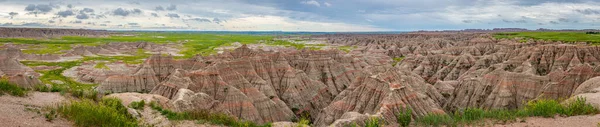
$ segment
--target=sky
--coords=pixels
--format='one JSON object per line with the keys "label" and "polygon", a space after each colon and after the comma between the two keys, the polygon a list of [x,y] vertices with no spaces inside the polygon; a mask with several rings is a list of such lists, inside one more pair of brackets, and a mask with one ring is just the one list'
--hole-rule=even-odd
{"label": "sky", "polygon": [[335,32],[373,31],[400,31],[478,29],[505,28],[519,28],[536,29],[540,28],[559,29],[597,29],[600,25],[600,0],[0,0],[0,27],[40,27],[63,28],[105,29],[116,30],[188,30],[211,31],[312,31]]}

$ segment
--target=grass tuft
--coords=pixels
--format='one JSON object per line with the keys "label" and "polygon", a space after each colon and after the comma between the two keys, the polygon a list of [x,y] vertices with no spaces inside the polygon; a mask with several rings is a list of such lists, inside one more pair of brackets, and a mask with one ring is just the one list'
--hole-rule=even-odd
{"label": "grass tuft", "polygon": [[142,100],[138,102],[133,102],[129,104],[129,108],[130,106],[131,108],[139,110],[144,108],[145,104],[145,100]]}
{"label": "grass tuft", "polygon": [[115,98],[103,98],[98,104],[92,100],[84,99],[80,101],[76,101],[58,106],[57,112],[67,119],[74,121],[76,126],[87,127],[100,127],[98,126],[107,127],[134,127],[138,126],[137,120],[130,115],[127,111],[126,107],[122,105],[120,100]]}
{"label": "grass tuft", "polygon": [[16,85],[11,83],[6,79],[0,79],[0,95],[5,94],[9,94],[13,96],[17,96],[22,97],[26,95],[26,89],[21,88]]}

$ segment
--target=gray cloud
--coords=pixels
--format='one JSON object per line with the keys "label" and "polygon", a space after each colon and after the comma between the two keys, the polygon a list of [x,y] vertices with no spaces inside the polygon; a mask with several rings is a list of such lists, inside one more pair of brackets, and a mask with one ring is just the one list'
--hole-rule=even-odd
{"label": "gray cloud", "polygon": [[226,20],[222,20],[218,18],[215,18],[211,21],[218,24],[219,24],[223,22],[226,22]]}
{"label": "gray cloud", "polygon": [[67,7],[69,8],[73,8],[73,5],[72,4],[68,4]]}
{"label": "gray cloud", "polygon": [[517,20],[513,22],[517,23],[527,23],[527,21],[522,19],[523,20]]}
{"label": "gray cloud", "polygon": [[107,26],[107,24],[99,24],[99,26]]}
{"label": "gray cloud", "polygon": [[37,14],[45,14],[51,11],[52,11],[53,7],[51,5],[41,4],[36,5],[32,4],[29,4],[29,5],[25,7],[25,11],[26,11],[30,12],[27,14],[34,14],[37,18]]}
{"label": "gray cloud", "polygon": [[140,25],[137,23],[128,23],[128,25],[133,25],[131,26],[136,25]]}
{"label": "gray cloud", "polygon": [[561,22],[570,22],[570,20],[565,18],[559,18],[558,21]]}
{"label": "gray cloud", "polygon": [[88,8],[84,8],[84,9],[79,12],[82,13],[90,13],[94,12],[94,9]]}
{"label": "gray cloud", "polygon": [[173,4],[169,5],[171,6],[166,7],[166,10],[171,10],[169,11],[177,10],[177,6]]}
{"label": "gray cloud", "polygon": [[200,22],[209,22],[210,24],[211,20],[210,19],[200,18],[194,18],[189,20],[192,20]]}
{"label": "gray cloud", "polygon": [[53,20],[49,20],[48,23],[55,23],[55,21]]}
{"label": "gray cloud", "polygon": [[162,6],[158,6],[154,8],[156,9],[154,10],[159,11],[164,11],[164,8]]}
{"label": "gray cloud", "polygon": [[171,13],[169,13],[166,15],[165,16],[172,18],[179,18],[181,17],[177,14]]}
{"label": "gray cloud", "polygon": [[579,9],[575,10],[576,12],[587,15],[591,15],[595,14],[596,15],[600,14],[600,10],[596,10],[588,8],[589,9],[585,9],[583,10]]}
{"label": "gray cloud", "polygon": [[127,10],[122,8],[118,8],[112,11],[113,16],[114,15],[121,16],[129,16],[131,14],[140,14],[141,12],[141,10],[139,9]]}
{"label": "gray cloud", "polygon": [[61,11],[56,14],[57,15],[61,17],[66,17],[75,15],[75,13],[73,11],[69,10],[64,10],[66,11]]}
{"label": "gray cloud", "polygon": [[78,19],[89,19],[89,16],[88,15],[84,13],[81,13],[75,17]]}
{"label": "gray cloud", "polygon": [[555,24],[559,24],[559,23],[555,21],[551,21],[548,23]]}
{"label": "gray cloud", "polygon": [[80,24],[83,22],[78,20],[77,21],[71,22],[69,23]]}
{"label": "gray cloud", "polygon": [[160,16],[156,13],[151,13],[151,16],[155,17],[159,17]]}
{"label": "gray cloud", "polygon": [[13,19],[14,15],[15,16],[19,14],[16,12],[10,12],[9,14],[11,19]]}

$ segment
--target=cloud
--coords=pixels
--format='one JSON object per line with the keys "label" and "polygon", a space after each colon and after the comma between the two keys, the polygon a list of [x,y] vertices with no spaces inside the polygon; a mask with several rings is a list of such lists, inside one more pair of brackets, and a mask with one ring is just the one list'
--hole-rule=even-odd
{"label": "cloud", "polygon": [[83,13],[81,13],[75,17],[78,19],[89,19],[90,18],[87,14]]}
{"label": "cloud", "polygon": [[94,12],[94,9],[89,8],[85,8],[81,10],[80,13],[90,13]]}
{"label": "cloud", "polygon": [[189,20],[192,20],[200,22],[209,22],[210,24],[211,20],[210,19],[200,18],[194,18]]}
{"label": "cloud", "polygon": [[223,22],[227,22],[224,20],[222,20],[218,18],[213,18],[212,22],[219,24]]}
{"label": "cloud", "polygon": [[119,16],[129,16],[131,14],[141,14],[141,10],[140,9],[126,10],[128,9],[118,8],[112,11],[113,16],[114,15]]}
{"label": "cloud", "polygon": [[159,17],[160,16],[156,13],[151,13],[151,16],[155,17]]}
{"label": "cloud", "polygon": [[48,23],[55,23],[55,21],[53,20],[48,20]]}
{"label": "cloud", "polygon": [[576,12],[587,15],[596,15],[600,14],[600,10],[596,10],[588,8],[586,9],[582,9],[584,10],[579,9],[575,10]]}
{"label": "cloud", "polygon": [[322,3],[327,7],[331,7],[333,5],[327,2]]}
{"label": "cloud", "polygon": [[300,3],[308,5],[313,5],[319,7],[321,6],[321,4],[315,0],[311,0],[307,1],[303,1]]}
{"label": "cloud", "polygon": [[171,6],[166,7],[166,10],[171,10],[169,11],[177,10],[177,6],[173,4],[169,5]]}
{"label": "cloud", "polygon": [[165,16],[172,18],[179,18],[181,17],[177,14],[171,13],[169,13],[166,15]]}
{"label": "cloud", "polygon": [[11,19],[13,19],[14,15],[15,16],[19,14],[16,12],[9,12],[11,13],[7,13],[9,14]]}
{"label": "cloud", "polygon": [[75,15],[76,14],[72,11],[70,10],[67,10],[63,11],[59,11],[56,15],[60,16],[61,17],[66,17]]}
{"label": "cloud", "polygon": [[559,24],[559,23],[555,21],[551,21],[548,23],[555,24]]}
{"label": "cloud", "polygon": [[156,6],[154,10],[159,11],[164,11],[165,9],[161,6],[157,6],[157,8]]}
{"label": "cloud", "polygon": [[33,14],[37,17],[38,14],[45,14],[49,12],[53,9],[51,5],[43,4],[33,5],[35,4],[28,4],[30,5],[26,6],[24,10],[30,12],[27,14]]}
{"label": "cloud", "polygon": [[73,5],[72,4],[68,4],[67,7],[68,8],[73,8]]}
{"label": "cloud", "polygon": [[558,21],[561,22],[570,22],[570,20],[565,18],[559,18]]}
{"label": "cloud", "polygon": [[139,23],[128,23],[128,25],[139,25]]}
{"label": "cloud", "polygon": [[77,21],[73,21],[69,23],[77,24],[81,24],[83,22],[79,20],[75,20]]}

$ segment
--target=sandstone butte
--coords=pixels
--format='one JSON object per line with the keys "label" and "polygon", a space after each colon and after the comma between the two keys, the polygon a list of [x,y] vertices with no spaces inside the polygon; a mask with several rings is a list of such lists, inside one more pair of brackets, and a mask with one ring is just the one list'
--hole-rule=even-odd
{"label": "sandstone butte", "polygon": [[[598,96],[593,94],[599,90],[598,78],[593,78],[600,75],[600,48],[583,44],[568,44],[531,40],[529,44],[507,39],[496,39],[485,33],[410,33],[393,35],[316,35],[311,38],[323,39],[333,45],[358,46],[349,53],[337,50],[299,50],[271,51],[253,50],[244,45],[234,50],[210,56],[197,56],[193,58],[180,60],[172,56],[154,55],[150,57],[130,72],[118,74],[107,71],[97,71],[92,74],[107,76],[98,81],[99,85],[96,90],[106,93],[137,92],[147,92],[169,98],[172,109],[176,111],[207,110],[228,114],[234,117],[259,123],[287,121],[298,119],[301,114],[309,114],[315,126],[342,126],[354,123],[362,125],[361,121],[369,117],[379,117],[385,120],[391,125],[396,125],[395,115],[401,110],[411,108],[413,117],[420,117],[432,113],[442,114],[461,110],[470,107],[478,107],[486,109],[512,109],[521,108],[526,101],[545,98],[552,99],[567,98],[573,96]],[[18,60],[28,58],[18,50],[8,48],[0,51],[0,73],[21,86],[30,87],[39,83],[38,76],[32,69],[19,63]],[[105,49],[108,54],[114,50],[106,47],[99,49],[84,47],[74,49],[69,53],[78,55],[95,54]],[[139,43],[127,44],[114,43],[108,45],[128,45],[130,50],[147,47],[154,44]],[[403,61],[394,66],[391,58],[404,57]]]}

